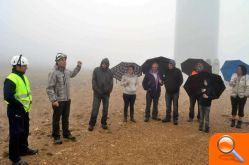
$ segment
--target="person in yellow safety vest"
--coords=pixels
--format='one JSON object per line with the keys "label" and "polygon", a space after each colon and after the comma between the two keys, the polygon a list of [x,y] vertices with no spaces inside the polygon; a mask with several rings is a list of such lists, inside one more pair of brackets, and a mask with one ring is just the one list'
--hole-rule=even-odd
{"label": "person in yellow safety vest", "polygon": [[29,80],[25,74],[27,68],[28,62],[27,58],[26,58],[21,55],[19,56],[14,56],[11,61],[11,65],[13,66],[12,71],[7,77],[4,82],[4,99],[7,104],[7,113],[9,121],[9,158],[12,162],[13,165],[27,165],[28,163],[20,158],[20,156],[30,155],[34,155],[38,153],[38,149],[31,149],[28,147],[29,125],[29,113],[31,109],[32,105],[32,97]]}

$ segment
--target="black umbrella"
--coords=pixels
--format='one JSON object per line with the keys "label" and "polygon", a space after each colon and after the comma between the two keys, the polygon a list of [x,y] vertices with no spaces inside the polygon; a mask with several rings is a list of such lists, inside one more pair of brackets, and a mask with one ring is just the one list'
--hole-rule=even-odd
{"label": "black umbrella", "polygon": [[226,88],[222,79],[221,76],[214,74],[206,72],[202,72],[200,73],[195,75],[189,76],[187,80],[184,85],[184,88],[188,95],[191,96],[197,96],[197,95],[202,87],[203,89],[203,81],[204,79],[209,80],[210,84],[215,90],[215,99],[218,99],[225,89]]}
{"label": "black umbrella", "polygon": [[161,75],[165,74],[168,69],[168,64],[171,59],[164,57],[155,57],[157,58],[152,58],[145,61],[142,65],[142,72],[145,74],[149,72],[151,68],[151,66],[153,63],[157,63],[159,67],[159,72]]}
{"label": "black umbrella", "polygon": [[138,76],[141,76],[142,74],[141,68],[138,64],[129,62],[122,62],[120,63],[112,68],[111,67],[112,74],[113,72],[114,78],[115,78],[120,81],[121,81],[123,75],[127,72],[128,68],[128,66],[132,65],[133,67],[134,65],[134,74]]}
{"label": "black umbrella", "polygon": [[181,66],[182,72],[190,76],[192,73],[192,71],[194,71],[196,67],[197,62],[198,63],[202,63],[204,67],[204,71],[211,73],[212,73],[212,66],[202,59],[194,59],[190,58],[181,63]]}

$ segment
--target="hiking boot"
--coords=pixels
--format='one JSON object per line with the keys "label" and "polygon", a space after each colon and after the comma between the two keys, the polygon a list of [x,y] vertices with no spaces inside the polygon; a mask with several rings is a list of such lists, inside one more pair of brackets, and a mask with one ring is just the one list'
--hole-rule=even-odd
{"label": "hiking boot", "polygon": [[88,131],[93,131],[94,130],[94,126],[90,125],[89,124]]}
{"label": "hiking boot", "polygon": [[145,118],[144,121],[145,122],[149,122],[149,118]]}
{"label": "hiking boot", "polygon": [[241,129],[242,121],[238,120],[236,127],[236,128]]}
{"label": "hiking boot", "polygon": [[162,121],[164,123],[172,121],[168,118],[164,118]]}
{"label": "hiking boot", "polygon": [[123,118],[125,119],[122,121],[126,123],[127,122],[127,118]]}
{"label": "hiking boot", "polygon": [[71,140],[72,141],[76,141],[76,137],[75,137],[70,134],[71,135],[65,136],[64,135],[64,139]]}
{"label": "hiking boot", "polygon": [[25,161],[21,159],[22,160],[20,160],[17,162],[12,162],[12,165],[27,165],[29,164]]}
{"label": "hiking boot", "polygon": [[203,131],[203,124],[199,124],[199,131]]}
{"label": "hiking boot", "polygon": [[193,122],[193,120],[194,119],[190,118],[186,121],[191,122]]}
{"label": "hiking boot", "polygon": [[173,123],[174,125],[178,125],[178,121],[176,120],[174,120]]}
{"label": "hiking boot", "polygon": [[54,138],[54,144],[59,144],[57,145],[62,144],[62,140],[59,138]]}
{"label": "hiking boot", "polygon": [[231,122],[231,127],[235,127],[235,119],[232,119]]}
{"label": "hiking boot", "polygon": [[108,126],[106,124],[102,124],[102,128],[106,130],[107,128],[108,130]]}
{"label": "hiking boot", "polygon": [[38,149],[32,149],[28,148],[25,152],[20,152],[20,156],[33,155],[39,154],[38,153]]}
{"label": "hiking boot", "polygon": [[131,118],[130,121],[136,123],[136,120],[133,118]]}
{"label": "hiking boot", "polygon": [[160,121],[162,120],[158,117],[153,117],[152,119],[156,121]]}
{"label": "hiking boot", "polygon": [[205,129],[205,133],[209,133],[209,127],[206,127]]}

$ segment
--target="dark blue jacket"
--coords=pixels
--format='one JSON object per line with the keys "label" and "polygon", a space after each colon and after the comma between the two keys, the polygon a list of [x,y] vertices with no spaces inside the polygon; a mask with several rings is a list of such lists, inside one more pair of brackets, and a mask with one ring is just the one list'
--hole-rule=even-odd
{"label": "dark blue jacket", "polygon": [[[215,93],[214,88],[210,86],[202,88],[207,90],[204,92],[200,92],[199,97],[199,102],[201,106],[210,107],[211,105],[212,100],[214,99]],[[203,94],[205,94],[209,97],[207,98],[203,98]]]}
{"label": "dark blue jacket", "polygon": [[[150,72],[146,74],[144,78],[142,83],[144,90],[145,90],[149,93],[152,98],[155,98],[160,96],[161,90],[161,85],[163,85],[158,82],[160,81],[156,81],[152,73]],[[161,81],[161,78],[159,74],[158,75],[158,76]]]}
{"label": "dark blue jacket", "polygon": [[173,94],[179,92],[180,86],[181,86],[183,82],[183,78],[182,73],[179,68],[174,68],[170,70],[169,69],[166,73],[166,76],[164,80],[165,87],[167,94]]}
{"label": "dark blue jacket", "polygon": [[[4,96],[4,100],[5,100],[9,103],[7,107],[8,113],[9,115],[20,114],[24,114],[25,112],[24,108],[21,102],[18,101],[14,96],[16,92],[16,87],[15,83],[8,79],[5,79],[4,84],[4,90],[3,88]],[[12,72],[18,75],[24,80],[23,73],[21,73],[13,69],[13,71]]]}

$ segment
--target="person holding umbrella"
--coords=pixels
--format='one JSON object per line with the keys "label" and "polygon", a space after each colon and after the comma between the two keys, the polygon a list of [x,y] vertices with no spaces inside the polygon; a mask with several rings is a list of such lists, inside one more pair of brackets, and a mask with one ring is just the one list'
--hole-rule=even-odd
{"label": "person holding umbrella", "polygon": [[212,100],[217,99],[219,98],[226,88],[222,79],[220,75],[213,74],[208,72],[201,72],[197,74],[192,76],[189,76],[184,85],[184,88],[187,93],[190,97],[197,97],[199,101],[200,111],[199,130],[203,132],[203,126],[205,126],[205,132],[209,132],[209,116],[211,104]]}
{"label": "person holding umbrella", "polygon": [[134,118],[134,106],[136,98],[136,88],[138,84],[138,76],[134,74],[134,71],[135,67],[133,65],[129,65],[127,74],[126,74],[122,76],[121,85],[122,86],[124,87],[123,97],[124,103],[124,122],[127,122],[128,110],[129,104],[130,106],[130,119],[132,122],[136,122]]}
{"label": "person holding umbrella", "polygon": [[104,129],[108,129],[107,124],[108,111],[109,103],[109,98],[113,88],[113,74],[109,68],[109,66],[110,64],[108,59],[106,58],[101,61],[100,67],[96,67],[93,72],[92,81],[93,97],[93,101],[91,117],[90,118],[88,130],[91,131],[93,131],[94,127],[95,126],[100,106],[102,100],[103,103],[103,113],[101,121],[102,127]]}
{"label": "person holding umbrella", "polygon": [[70,106],[71,102],[70,95],[70,78],[72,78],[76,76],[79,72],[81,70],[82,62],[80,61],[77,62],[77,65],[73,71],[66,69],[67,61],[67,55],[63,53],[57,53],[56,57],[55,58],[55,65],[53,70],[49,73],[48,78],[48,84],[46,90],[49,99],[52,105],[53,110],[52,125],[52,135],[54,139],[54,143],[57,144],[62,144],[62,141],[60,137],[60,119],[62,116],[62,121],[63,137],[66,139],[70,140],[75,141],[76,139],[71,133],[69,129],[69,122]]}
{"label": "person holding umbrella", "polygon": [[207,134],[209,131],[209,116],[211,104],[213,97],[214,99],[215,93],[215,89],[211,86],[210,81],[209,79],[204,79],[202,83],[203,84],[203,88],[201,88],[201,89],[198,100],[199,100],[200,108],[200,112],[199,127],[199,131],[203,131],[203,126],[205,126],[205,130],[204,130]]}
{"label": "person holding umbrella", "polygon": [[242,65],[246,68],[247,72],[249,69],[249,65],[246,63],[240,60],[228,60],[226,61],[225,61],[220,70],[222,72],[223,78],[226,81],[230,82],[232,76],[235,72],[236,71],[238,66],[241,65]]}
{"label": "person holding umbrella", "polygon": [[153,120],[159,121],[161,120],[158,116],[158,103],[161,92],[161,85],[163,85],[160,75],[158,71],[158,64],[156,63],[152,63],[150,71],[146,73],[142,83],[144,90],[146,90],[146,103],[145,116],[145,120],[143,121],[148,122],[149,120],[151,115],[150,114],[151,103],[153,102],[153,106],[152,117]]}
{"label": "person holding umbrella", "polygon": [[237,113],[239,117],[239,119],[237,123],[236,128],[241,128],[242,120],[242,119],[244,116],[244,107],[246,103],[247,99],[247,98],[249,95],[249,78],[247,75],[247,70],[245,66],[243,65],[238,65],[236,73],[233,74],[230,81],[229,85],[232,87],[231,98],[232,112],[232,116],[231,127],[234,127],[235,125],[235,120]]}
{"label": "person holding umbrella", "polygon": [[175,67],[176,64],[174,60],[170,60],[168,65],[168,69],[166,73],[166,76],[164,80],[165,89],[166,89],[165,97],[166,103],[166,117],[161,121],[164,122],[170,122],[171,120],[171,111],[172,101],[173,103],[173,119],[174,125],[177,125],[178,123],[178,103],[180,87],[181,86],[183,82],[183,78],[182,73],[179,69]]}
{"label": "person holding umbrella", "polygon": [[[200,115],[200,111],[198,98],[194,96],[193,97],[189,97],[190,104],[189,111],[189,117],[188,122],[192,122],[194,118],[195,114],[194,110],[196,102],[197,102],[198,110],[197,119],[199,122]],[[194,70],[192,71],[191,76],[194,75],[195,75],[203,71],[204,68],[203,63],[197,63]]]}

